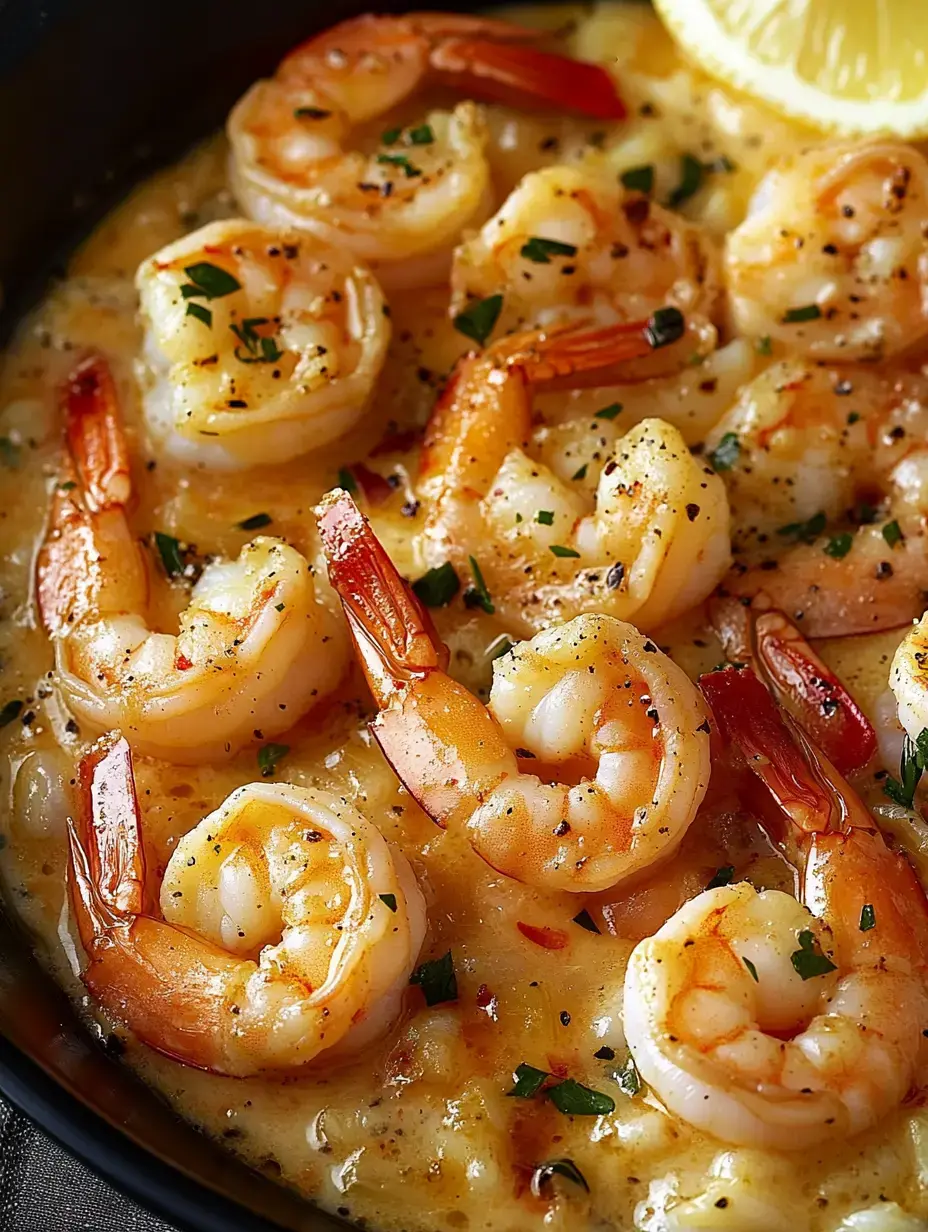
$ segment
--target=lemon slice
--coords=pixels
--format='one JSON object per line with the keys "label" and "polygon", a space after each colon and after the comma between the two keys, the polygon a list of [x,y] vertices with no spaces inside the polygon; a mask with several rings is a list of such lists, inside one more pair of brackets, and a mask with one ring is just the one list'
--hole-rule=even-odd
{"label": "lemon slice", "polygon": [[928,5],[912,0],[653,0],[664,21],[687,54],[709,73],[764,101],[785,114],[824,129],[851,134],[892,133],[907,137],[928,135]]}

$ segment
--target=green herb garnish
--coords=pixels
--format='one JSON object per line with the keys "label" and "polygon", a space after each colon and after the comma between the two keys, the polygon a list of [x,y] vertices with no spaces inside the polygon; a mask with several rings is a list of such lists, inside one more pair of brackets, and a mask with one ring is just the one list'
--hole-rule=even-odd
{"label": "green herb garnish", "polygon": [[23,709],[24,702],[15,699],[6,702],[0,710],[0,728],[7,726],[19,716]]}
{"label": "green herb garnish", "polygon": [[715,449],[709,453],[708,460],[716,472],[722,472],[730,470],[734,465],[740,454],[740,440],[735,432],[726,432],[721,438]]}
{"label": "green herb garnish", "polygon": [[410,977],[409,983],[421,987],[428,1007],[457,1000],[458,990],[452,952],[448,952],[440,958],[422,963],[415,969]]}
{"label": "green herb garnish", "polygon": [[573,475],[571,478],[575,481],[579,481],[585,479],[588,471],[588,464],[584,463]]}
{"label": "green herb garnish", "polygon": [[513,1073],[514,1086],[506,1093],[508,1097],[527,1098],[534,1098],[550,1075],[547,1071],[541,1070],[522,1061]]}
{"label": "green herb garnish", "polygon": [[503,295],[496,294],[472,304],[453,319],[453,326],[462,334],[483,346],[495,327],[503,305]]}
{"label": "green herb garnish", "polygon": [[752,961],[746,957],[742,955],[742,961],[755,983],[759,983],[759,979],[756,967]]}
{"label": "green herb garnish", "polygon": [[819,949],[813,933],[809,930],[803,930],[797,935],[800,949],[791,954],[790,959],[795,970],[803,981],[824,975],[836,969],[836,965]]}
{"label": "green herb garnish", "polygon": [[580,558],[580,553],[573,549],[562,545],[550,545],[549,551],[558,558]]}
{"label": "green herb garnish", "polygon": [[797,542],[813,543],[825,528],[827,519],[824,512],[819,512],[807,520],[791,523],[777,529],[776,533]]}
{"label": "green herb garnish", "polygon": [[411,145],[426,145],[434,143],[435,137],[433,130],[429,124],[425,123],[421,125],[408,130],[408,138]]}
{"label": "green herb garnish", "polygon": [[654,166],[649,164],[631,168],[622,173],[619,178],[622,186],[631,191],[636,191],[648,194],[652,191],[654,182]]}
{"label": "green herb garnish", "polygon": [[849,533],[845,532],[834,536],[826,543],[823,549],[826,555],[836,559],[841,559],[847,555],[851,549],[853,542],[853,536]]}
{"label": "green herb garnish", "polygon": [[916,790],[923,773],[928,765],[928,728],[921,731],[914,743],[906,734],[904,738],[900,763],[900,779],[889,778],[885,781],[883,789],[885,794],[896,803],[907,808],[912,809]]}
{"label": "green herb garnish", "polygon": [[357,483],[350,469],[346,468],[339,468],[337,476],[337,485],[350,494],[357,491]]}
{"label": "green herb garnish", "polygon": [[555,1175],[562,1176],[580,1187],[588,1193],[590,1189],[589,1185],[577,1166],[570,1158],[564,1158],[539,1164],[535,1169],[532,1176],[531,1185],[532,1192],[537,1195],[542,1187]]}
{"label": "green herb garnish", "polygon": [[188,301],[185,316],[192,316],[204,323],[207,327],[211,327],[213,318],[211,310],[193,301]]}
{"label": "green herb garnish", "polygon": [[313,106],[302,106],[294,109],[294,117],[300,119],[306,118],[307,119],[319,120],[331,117],[332,111]]}
{"label": "green herb garnish", "polygon": [[553,525],[554,517],[554,511],[540,510],[536,512],[535,521],[539,524],[549,526]]}
{"label": "green herb garnish", "polygon": [[685,329],[685,318],[680,310],[671,306],[666,306],[655,311],[649,319],[645,329],[645,337],[653,349],[658,349],[671,344],[683,336]]}
{"label": "green herb garnish", "polygon": [[549,264],[552,256],[574,257],[577,252],[577,247],[571,244],[539,237],[532,237],[520,248],[520,256],[535,263],[544,264]]}
{"label": "green herb garnish", "polygon": [[159,531],[154,531],[154,539],[164,568],[169,577],[176,577],[183,574],[185,566],[182,554],[180,541],[174,537]]}
{"label": "green herb garnish", "polygon": [[782,319],[784,323],[799,323],[819,319],[822,315],[821,310],[817,304],[809,304],[804,306],[788,309]]}
{"label": "green herb garnish", "polygon": [[381,894],[378,897],[393,914],[397,911],[397,900],[395,895],[391,893]]}
{"label": "green herb garnish", "polygon": [[625,1065],[615,1073],[615,1079],[621,1090],[629,1097],[633,1097],[641,1091],[641,1079],[633,1059],[630,1054]]}
{"label": "green herb garnish", "polygon": [[453,599],[460,589],[460,581],[451,561],[432,568],[412,583],[412,590],[420,601],[428,607],[435,608],[445,606]]}
{"label": "green herb garnish", "polygon": [[414,178],[422,175],[422,170],[413,164],[406,155],[395,155],[379,154],[376,161],[380,164],[385,164],[397,167],[402,169],[406,178]]}
{"label": "green herb garnish", "polygon": [[268,324],[268,318],[250,318],[242,321],[241,325],[232,322],[230,329],[245,349],[246,353],[240,353],[240,346],[236,346],[234,353],[236,359],[244,363],[276,363],[284,354],[273,337],[260,336],[255,327]]}
{"label": "green herb garnish", "polygon": [[191,283],[181,286],[181,291],[185,298],[199,296],[209,299],[222,298],[241,289],[241,285],[233,275],[220,267],[208,262],[198,262],[186,267],[184,271]]}
{"label": "green herb garnish", "polygon": [[734,877],[734,866],[729,865],[720,867],[708,883],[705,889],[711,889],[724,887],[730,885]]}
{"label": "green herb garnish", "polygon": [[896,519],[886,524],[882,527],[882,536],[889,547],[893,547],[902,540],[903,536],[900,525]]}
{"label": "green herb garnish", "polygon": [[609,421],[614,420],[623,409],[623,404],[616,402],[605,407],[595,412],[593,417]]}
{"label": "green herb garnish", "polygon": [[599,935],[601,935],[601,931],[587,909],[582,909],[576,916],[572,918],[572,922],[589,932]]}
{"label": "green herb garnish", "polygon": [[755,343],[755,350],[757,354],[764,356],[769,356],[772,352],[772,341],[770,335],[765,335],[758,338]]}
{"label": "green herb garnish", "polygon": [[689,153],[682,155],[680,159],[680,181],[669,197],[668,203],[671,208],[675,208],[696,193],[701,186],[704,168],[703,164]]}
{"label": "green herb garnish", "polygon": [[290,746],[278,743],[269,743],[258,749],[257,760],[262,777],[270,777],[274,775],[277,764],[290,752]]}
{"label": "green herb garnish", "polygon": [[607,1114],[614,1110],[615,1102],[609,1095],[584,1086],[572,1079],[567,1079],[548,1089],[547,1096],[559,1111],[567,1115],[582,1116],[595,1116]]}
{"label": "green herb garnish", "polygon": [[875,912],[872,904],[864,904],[861,911],[859,926],[860,932],[872,930],[875,926]]}

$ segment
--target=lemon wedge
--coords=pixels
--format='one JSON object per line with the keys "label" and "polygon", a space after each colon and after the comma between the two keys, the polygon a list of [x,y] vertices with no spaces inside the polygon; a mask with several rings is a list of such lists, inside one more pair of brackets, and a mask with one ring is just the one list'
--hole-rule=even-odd
{"label": "lemon wedge", "polygon": [[848,134],[892,133],[908,138],[928,135],[928,6],[914,0],[653,0],[658,12],[687,55],[712,75],[764,101],[785,114],[822,129]]}

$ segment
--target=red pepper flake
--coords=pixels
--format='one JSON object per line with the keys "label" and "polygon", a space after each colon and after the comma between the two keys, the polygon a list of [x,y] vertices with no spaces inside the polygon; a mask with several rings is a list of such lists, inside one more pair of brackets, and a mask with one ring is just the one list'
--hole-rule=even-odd
{"label": "red pepper flake", "polygon": [[393,489],[386,478],[370,469],[362,463],[356,463],[349,468],[367,502],[371,505],[375,506],[383,504],[392,494]]}
{"label": "red pepper flake", "polygon": [[179,654],[176,659],[175,664],[177,670],[184,671],[191,669],[193,666],[193,662],[185,654]]}
{"label": "red pepper flake", "polygon": [[550,950],[561,950],[569,945],[569,936],[565,931],[541,926],[535,926],[518,920],[517,928],[528,940],[542,948]]}

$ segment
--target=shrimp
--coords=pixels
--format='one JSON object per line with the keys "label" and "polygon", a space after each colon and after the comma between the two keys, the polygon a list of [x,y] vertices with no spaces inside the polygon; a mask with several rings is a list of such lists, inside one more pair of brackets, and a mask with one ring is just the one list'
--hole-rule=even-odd
{"label": "shrimp", "polygon": [[746,220],[728,236],[725,269],[735,327],[740,334],[769,337],[815,359],[845,362],[887,359],[924,338],[928,328],[928,163],[912,146],[887,141],[868,144],[823,145],[806,150],[770,171],[758,187]]}
{"label": "shrimp", "polygon": [[143,1043],[181,1062],[214,1072],[241,1077],[302,1066],[323,1055],[327,1059],[363,1048],[394,1021],[426,931],[424,898],[404,857],[352,806],[332,793],[284,784],[253,783],[239,788],[177,844],[161,883],[161,919],[146,908],[146,870],[130,751],[127,741],[114,732],[97,743],[81,762],[79,776],[80,811],[70,824],[69,893],[74,922],[87,960],[81,979],[107,1013],[126,1024]]}
{"label": "shrimp", "polygon": [[896,651],[890,668],[890,687],[896,700],[899,720],[910,740],[917,741],[922,732],[928,727],[928,613],[924,613],[911,630],[906,634]]}
{"label": "shrimp", "polygon": [[654,328],[637,322],[583,333],[572,327],[508,337],[478,356],[466,356],[458,365],[429,422],[420,467],[421,488],[432,504],[426,527],[429,556],[467,568],[469,553],[479,549],[479,565],[500,615],[514,631],[527,634],[583,612],[595,611],[653,627],[700,602],[722,578],[730,562],[728,510],[723,484],[713,471],[694,459],[676,428],[658,419],[646,419],[621,437],[606,418],[595,424],[605,447],[601,465],[586,465],[573,475],[557,473],[527,453],[533,427],[532,392],[545,384],[605,382],[608,365],[647,352]]}
{"label": "shrimp", "polygon": [[232,188],[246,214],[266,224],[294,226],[345,248],[373,264],[385,285],[420,285],[444,280],[453,244],[463,228],[487,216],[492,194],[483,115],[473,101],[461,101],[452,111],[430,110],[422,121],[403,128],[393,124],[376,140],[370,126],[404,103],[432,79],[481,97],[544,105],[605,119],[620,119],[626,111],[605,69],[521,45],[539,36],[517,25],[481,17],[417,12],[402,17],[365,15],[342,23],[296,48],[282,62],[274,79],[257,82],[233,109],[228,122]]}
{"label": "shrimp", "polygon": [[923,374],[903,369],[877,371],[859,366],[837,370],[802,361],[778,361],[744,387],[733,408],[718,422],[706,441],[707,453],[724,477],[735,530],[734,547],[740,559],[723,585],[727,593],[747,600],[762,592],[811,638],[877,631],[901,626],[921,614],[928,582],[928,446],[928,385]]}
{"label": "shrimp", "polygon": [[181,461],[231,470],[284,461],[324,445],[348,431],[363,413],[385,360],[390,338],[388,310],[375,277],[349,254],[310,235],[264,228],[243,219],[214,222],[159,251],[140,266],[137,276],[145,334],[144,359],[139,364],[146,421],[160,448]]}
{"label": "shrimp", "polygon": [[688,328],[680,341],[661,355],[662,370],[684,366],[694,355],[711,352],[717,339],[713,325],[722,286],[715,245],[699,226],[600,175],[571,166],[552,166],[526,175],[496,213],[475,236],[455,249],[450,312],[456,316],[473,301],[501,294],[503,306],[497,327],[499,331],[591,319],[602,325],[639,319],[668,304],[684,313]]}
{"label": "shrimp", "polygon": [[709,776],[709,725],[698,692],[682,671],[634,627],[608,616],[585,615],[540,634],[496,659],[488,707],[446,674],[447,653],[425,613],[348,495],[336,489],[324,498],[317,512],[332,583],[341,597],[355,645],[380,711],[371,728],[388,761],[421,807],[442,827],[463,827],[476,854],[500,872],[526,884],[573,892],[591,892],[612,886],[675,851],[703,799]]}
{"label": "shrimp", "polygon": [[135,491],[110,371],[101,356],[91,355],[76,365],[62,397],[68,453],[52,499],[49,529],[37,561],[37,599],[42,622],[53,641],[59,688],[76,719],[96,733],[120,725],[140,752],[185,764],[228,755],[257,735],[270,736],[292,726],[303,713],[337,685],[347,666],[347,647],[340,619],[316,598],[310,564],[282,540],[260,536],[245,546],[236,561],[208,564],[195,586],[176,636],[153,631],[145,621],[151,593],[146,558],[131,529],[127,513]]}
{"label": "shrimp", "polygon": [[925,1061],[928,1014],[928,902],[905,855],[891,852],[862,801],[817,750],[785,724],[769,694],[749,670],[728,669],[703,678],[702,686],[725,736],[736,744],[783,814],[805,863],[803,903],[779,890],[758,892],[747,883],[704,891],[686,904],[653,936],[635,947],[626,973],[624,1021],[627,1040],[638,1069],[669,1109],[697,1128],[734,1144],[764,1149],[801,1150],[867,1130],[901,1103]]}
{"label": "shrimp", "polygon": [[866,765],[877,749],[877,735],[872,725],[844,684],[818,656],[793,623],[772,606],[768,596],[761,591],[748,609],[739,599],[714,597],[708,605],[712,625],[730,661],[750,666],[784,707],[842,774],[848,774]]}

